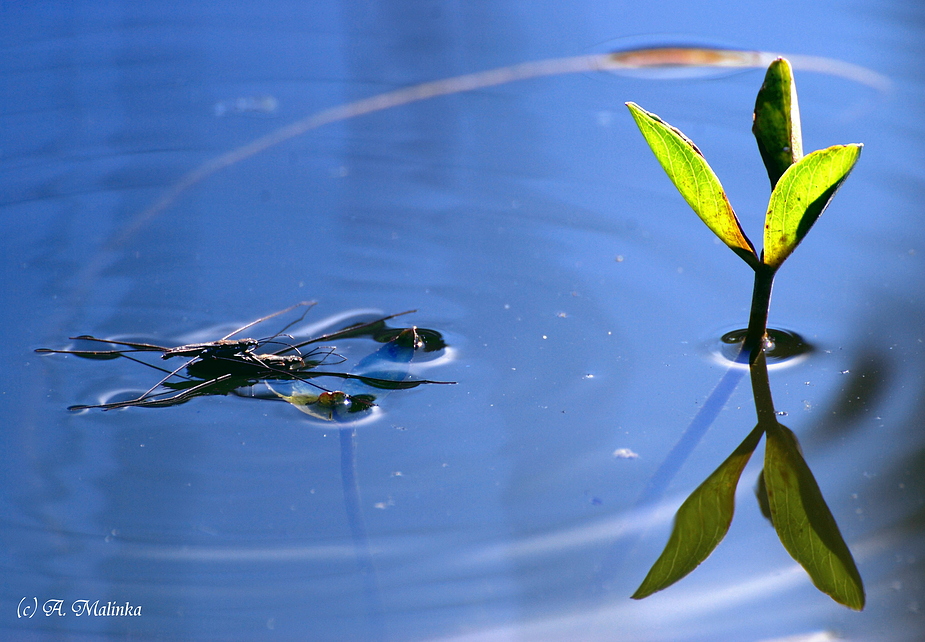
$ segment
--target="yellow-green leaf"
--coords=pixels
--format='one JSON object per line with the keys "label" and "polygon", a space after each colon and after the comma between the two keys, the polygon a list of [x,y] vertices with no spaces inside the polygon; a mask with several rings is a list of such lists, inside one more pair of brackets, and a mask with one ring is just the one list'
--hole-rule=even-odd
{"label": "yellow-green leaf", "polygon": [[838,602],[856,610],[862,610],[865,603],[863,583],[850,552],[811,472],[802,456],[795,436],[788,428],[776,423],[766,427],[767,440],[765,456],[764,477],[772,521],[781,541],[789,553],[806,570],[815,586]]}
{"label": "yellow-green leaf", "polygon": [[734,512],[734,496],[741,473],[761,438],[763,430],[757,426],[740,445],[685,501],[676,513],[673,529],[665,548],[632,598],[642,599],[673,584],[688,574],[709,556],[728,531]]}
{"label": "yellow-green leaf", "polygon": [[718,237],[750,265],[756,265],[759,261],[753,246],[746,236],[720,182],[698,148],[681,132],[663,121],[656,115],[646,111],[630,101],[627,106],[641,132],[661,165],[683,197],[695,212]]}
{"label": "yellow-green leaf", "polygon": [[791,64],[785,58],[778,58],[769,66],[762,86],[756,100],[752,130],[754,134],[771,183],[772,189],[789,166],[799,161],[803,157],[800,117],[795,83],[793,79]]}
{"label": "yellow-green leaf", "polygon": [[763,262],[776,269],[786,260],[822,213],[855,164],[861,152],[862,144],[852,144],[835,146],[812,152],[787,169],[773,189],[765,222]]}

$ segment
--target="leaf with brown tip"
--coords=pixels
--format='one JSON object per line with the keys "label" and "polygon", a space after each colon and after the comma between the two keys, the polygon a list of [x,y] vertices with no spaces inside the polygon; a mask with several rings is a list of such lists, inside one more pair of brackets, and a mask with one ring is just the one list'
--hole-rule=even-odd
{"label": "leaf with brown tip", "polygon": [[728,246],[750,265],[754,266],[760,262],[753,246],[746,236],[719,180],[695,144],[678,130],[662,120],[656,115],[646,111],[630,101],[627,106],[641,132],[661,165],[685,200],[710,229]]}

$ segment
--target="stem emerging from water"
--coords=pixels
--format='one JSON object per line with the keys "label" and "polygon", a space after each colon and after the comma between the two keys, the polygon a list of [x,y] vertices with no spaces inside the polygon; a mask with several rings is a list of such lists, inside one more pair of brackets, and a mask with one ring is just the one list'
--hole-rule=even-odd
{"label": "stem emerging from water", "polygon": [[765,346],[767,337],[767,321],[771,295],[776,268],[762,263],[755,266],[755,276],[748,328],[741,353],[749,355],[749,364],[754,363],[757,358],[758,354],[762,352]]}
{"label": "stem emerging from water", "polygon": [[762,263],[755,267],[755,277],[748,329],[743,345],[741,355],[748,354],[749,369],[759,426],[777,422],[768,378],[765,351],[768,344],[767,329],[767,322],[774,277],[778,268]]}

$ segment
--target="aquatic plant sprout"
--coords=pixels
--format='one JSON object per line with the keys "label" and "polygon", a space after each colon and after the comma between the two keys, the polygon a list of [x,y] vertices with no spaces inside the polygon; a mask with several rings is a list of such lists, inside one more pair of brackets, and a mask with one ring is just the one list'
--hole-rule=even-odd
{"label": "aquatic plant sprout", "polygon": [[658,117],[633,103],[626,104],[650,148],[685,200],[711,230],[756,272],[749,323],[738,360],[747,355],[758,422],[740,446],[690,495],[677,512],[669,541],[632,598],[642,599],[679,581],[708,557],[727,533],[734,513],[734,496],[741,474],[763,435],[767,438],[760,488],[774,527],[784,547],[807,572],[814,585],[836,601],[858,611],[865,606],[863,583],[851,554],[801,452],[795,434],[777,421],[770,389],[766,359],[767,319],[773,280],[777,270],[801,242],[857,162],[862,148],[861,144],[837,145],[803,156],[798,106],[791,65],[785,58],[772,60],[756,102],[753,131],[772,186],[764,229],[764,248],[760,256],[746,237],[716,175],[692,141]]}

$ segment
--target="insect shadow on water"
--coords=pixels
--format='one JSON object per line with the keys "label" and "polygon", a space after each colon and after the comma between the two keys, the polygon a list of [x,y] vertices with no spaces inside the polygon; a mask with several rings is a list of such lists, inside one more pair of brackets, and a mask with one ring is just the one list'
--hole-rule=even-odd
{"label": "insect shadow on water", "polygon": [[[301,341],[285,333],[303,319],[315,302],[301,302],[246,324],[216,340],[170,347],[147,343],[98,338],[90,335],[80,335],[70,339],[114,346],[100,349],[60,349],[40,348],[35,351],[44,354],[68,354],[91,359],[108,359],[125,358],[166,374],[140,395],[130,399],[97,404],[79,404],[68,407],[74,411],[93,409],[107,410],[131,407],[161,407],[182,404],[198,396],[237,393],[240,389],[271,381],[299,382],[299,397],[292,399],[277,392],[268,398],[288,400],[301,410],[322,419],[334,419],[335,409],[350,414],[368,410],[375,405],[375,395],[362,390],[411,388],[427,383],[452,383],[407,378],[407,367],[394,374],[387,371],[371,373],[361,369],[348,373],[316,369],[341,363],[346,359],[335,352],[336,348],[317,346],[324,342],[367,335],[380,342],[398,341],[407,330],[413,330],[413,347],[433,351],[445,346],[438,331],[388,328],[384,322],[412,311],[380,317]],[[306,308],[301,315],[270,337],[259,339],[233,337],[259,324],[301,307]],[[178,356],[187,358],[180,366],[169,369],[142,359],[134,355],[158,352],[164,361]],[[325,377],[343,380],[335,390],[312,380]],[[357,382],[350,386],[354,395],[343,391],[343,382]],[[318,412],[305,410],[311,406],[326,409]]]}

